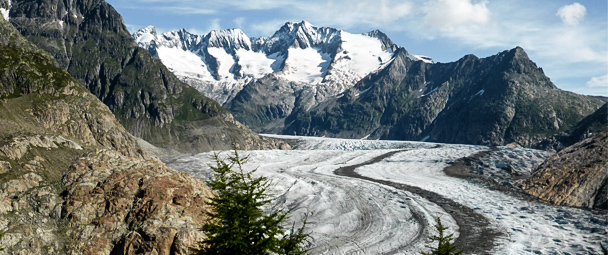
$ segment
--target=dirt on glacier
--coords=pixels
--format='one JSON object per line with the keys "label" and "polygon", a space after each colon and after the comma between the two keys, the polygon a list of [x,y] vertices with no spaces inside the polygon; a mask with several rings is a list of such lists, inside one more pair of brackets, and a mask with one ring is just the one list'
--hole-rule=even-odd
{"label": "dirt on glacier", "polygon": [[[354,169],[366,165],[377,163],[404,150],[399,150],[383,154],[368,161],[363,163],[339,168],[334,173],[338,175],[370,181],[413,193],[423,197],[440,206],[454,218],[460,228],[459,230],[460,234],[453,244],[469,253],[480,254],[489,254],[495,245],[496,240],[503,234],[493,228],[487,218],[474,210],[445,197],[434,192],[408,185],[384,180],[380,180],[360,175]],[[420,215],[413,215],[423,225],[422,229],[431,227],[424,221],[419,219]]]}

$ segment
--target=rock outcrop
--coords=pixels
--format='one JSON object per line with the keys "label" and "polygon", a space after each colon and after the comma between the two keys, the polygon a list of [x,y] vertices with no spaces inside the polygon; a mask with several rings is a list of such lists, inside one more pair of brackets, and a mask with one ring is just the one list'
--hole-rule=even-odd
{"label": "rock outcrop", "polygon": [[134,137],[123,128],[109,109],[77,81],[67,73],[46,53],[27,41],[4,19],[0,17],[0,230],[6,234],[0,240],[1,254],[187,254],[204,237],[200,229],[205,220],[206,200],[213,193],[202,181],[167,168],[162,162],[152,158],[143,151]]}
{"label": "rock outcrop", "polygon": [[569,147],[548,158],[545,162],[535,169],[531,177],[522,183],[520,187],[530,194],[559,205],[601,209],[608,210],[608,132],[602,132]]}

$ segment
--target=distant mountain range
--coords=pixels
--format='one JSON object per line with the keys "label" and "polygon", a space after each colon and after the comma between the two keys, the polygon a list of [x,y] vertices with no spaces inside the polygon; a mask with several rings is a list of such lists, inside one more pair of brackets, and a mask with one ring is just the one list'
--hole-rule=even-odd
{"label": "distant mountain range", "polygon": [[605,103],[605,99],[574,94],[558,89],[535,63],[530,60],[524,50],[519,47],[482,59],[470,54],[453,63],[434,63],[431,58],[410,53],[405,49],[394,44],[386,35],[378,30],[363,34],[353,34],[333,28],[316,27],[304,21],[298,23],[287,23],[270,37],[249,38],[239,29],[212,31],[206,35],[195,35],[183,30],[159,34],[151,26],[132,34],[138,44],[159,59],[183,81],[219,102],[241,122],[258,132],[367,139],[391,139],[491,145],[517,144],[528,147],[541,147],[547,138],[565,132]]}
{"label": "distant mountain range", "polygon": [[[158,34],[152,26],[140,30],[132,35],[138,44],[160,60],[180,78],[223,105],[229,102],[247,84],[270,74],[285,81],[294,83],[304,87],[323,87],[332,95],[342,92],[351,87],[363,77],[386,66],[392,59],[397,46],[385,35],[378,31],[362,34],[352,34],[345,31],[332,28],[316,28],[306,21],[298,23],[287,23],[271,37],[250,38],[238,29],[212,31],[206,35],[195,35],[183,30]],[[410,58],[430,60],[410,54]]]}

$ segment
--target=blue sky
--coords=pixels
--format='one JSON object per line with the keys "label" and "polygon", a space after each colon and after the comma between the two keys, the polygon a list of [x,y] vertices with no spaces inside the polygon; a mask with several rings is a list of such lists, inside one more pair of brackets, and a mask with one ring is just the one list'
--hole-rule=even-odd
{"label": "blue sky", "polygon": [[270,36],[286,22],[297,22],[305,20],[319,27],[333,27],[353,33],[362,33],[377,29],[383,31],[398,45],[415,54],[430,56],[437,62],[453,62],[467,54],[485,57],[519,46],[524,48],[532,60],[536,62],[559,88],[583,94],[608,96],[608,0],[594,0],[567,1],[561,0],[332,0],[328,1],[262,0],[250,1],[220,0],[106,0],[118,10],[131,32],[149,25],[154,25],[160,33],[184,28],[195,34],[205,34],[214,29],[241,28],[249,37]]}

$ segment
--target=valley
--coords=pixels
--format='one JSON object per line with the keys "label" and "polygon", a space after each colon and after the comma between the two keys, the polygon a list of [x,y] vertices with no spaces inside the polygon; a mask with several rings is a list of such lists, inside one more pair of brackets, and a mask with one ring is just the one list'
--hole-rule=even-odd
{"label": "valley", "polygon": [[[104,0],[56,1],[0,0],[0,254],[142,254],[185,255],[214,237],[204,229],[213,215],[217,186],[208,186],[215,154],[227,158],[233,145],[249,158],[245,170],[270,179],[269,192],[274,198],[264,211],[288,210],[290,216],[284,227],[300,227],[306,217],[310,254],[418,254],[435,245],[428,238],[436,234],[435,220],[439,217],[466,254],[600,254],[608,242],[608,101],[605,92],[594,96],[573,93],[551,80],[529,55],[546,64],[537,46],[512,42],[462,54],[445,63],[418,54],[411,43],[434,42],[434,38],[406,41],[395,35],[395,27],[409,29],[408,24],[360,28],[331,23],[288,22],[311,16],[274,18],[259,37],[249,37],[241,28],[255,23],[235,18],[236,28],[222,29],[219,21],[203,34],[197,28],[173,30],[178,24],[155,19],[157,27],[122,19],[126,12],[137,10],[137,17],[152,16],[136,2],[146,1],[145,6],[182,2],[131,0],[128,7],[117,8]],[[608,87],[605,76],[590,73],[586,87]],[[579,73],[597,60],[580,60],[567,64]],[[184,15],[170,17],[171,22],[211,13]],[[259,235],[242,243],[258,245]],[[594,41],[595,37],[577,37],[576,41]],[[242,215],[232,206],[226,214]],[[216,12],[225,16],[240,8]],[[475,4],[484,10],[486,0]],[[248,217],[230,218],[233,223]],[[569,8],[584,8],[577,2]]]}
{"label": "valley", "polygon": [[[599,242],[604,241],[608,230],[608,216],[580,209],[552,205],[532,199],[523,199],[495,189],[473,179],[460,179],[448,176],[442,171],[452,163],[464,157],[490,149],[484,146],[458,145],[412,142],[386,141],[372,141],[303,137],[280,137],[298,140],[293,151],[245,151],[240,153],[250,157],[245,169],[258,169],[257,174],[269,177],[274,184],[272,191],[278,198],[273,206],[291,211],[291,220],[298,222],[305,213],[311,213],[308,229],[313,237],[309,245],[313,254],[371,253],[406,254],[423,251],[428,243],[426,236],[433,234],[434,217],[439,217],[461,241],[463,232],[468,235],[493,234],[458,243],[469,252],[477,254],[564,254],[599,253]],[[482,160],[488,165],[509,164],[520,173],[527,174],[552,153],[522,148],[498,147],[497,152]],[[165,163],[176,170],[186,172],[205,180],[210,172],[208,165],[213,163],[210,153],[179,155],[162,158]],[[461,215],[479,214],[487,223],[486,230],[479,228],[482,222],[475,221],[462,225]],[[352,165],[358,178],[342,176],[337,171],[344,170]],[[413,191],[395,188],[401,185],[409,186]],[[445,201],[431,197],[435,194],[442,197]],[[225,157],[228,152],[219,152]]]}

